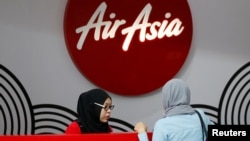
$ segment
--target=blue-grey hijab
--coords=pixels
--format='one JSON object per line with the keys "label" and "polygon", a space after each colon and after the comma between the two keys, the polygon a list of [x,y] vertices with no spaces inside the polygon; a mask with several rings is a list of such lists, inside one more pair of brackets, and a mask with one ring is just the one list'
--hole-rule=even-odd
{"label": "blue-grey hijab", "polygon": [[163,99],[162,97],[162,102],[164,110],[164,117],[170,116],[187,114],[191,114],[195,113],[195,110],[191,107],[190,102],[190,96],[191,94],[190,89],[186,82],[182,81],[184,80],[174,78],[174,79],[169,80],[163,87],[162,92]]}

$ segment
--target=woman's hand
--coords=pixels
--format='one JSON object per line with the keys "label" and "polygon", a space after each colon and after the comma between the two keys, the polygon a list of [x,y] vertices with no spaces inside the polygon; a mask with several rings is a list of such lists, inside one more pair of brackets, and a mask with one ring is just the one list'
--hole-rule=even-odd
{"label": "woman's hand", "polygon": [[139,133],[147,132],[147,127],[143,122],[140,122],[136,123],[136,124],[134,128],[135,131]]}

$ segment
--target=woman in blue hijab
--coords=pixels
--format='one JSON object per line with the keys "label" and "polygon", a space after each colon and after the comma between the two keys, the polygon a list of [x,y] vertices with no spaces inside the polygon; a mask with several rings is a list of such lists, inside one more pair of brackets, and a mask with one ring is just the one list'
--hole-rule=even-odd
{"label": "woman in blue hijab", "polygon": [[[203,133],[200,120],[198,114],[195,112],[198,111],[199,112],[204,122],[207,130],[209,124],[213,124],[205,114],[202,110],[192,108],[190,104],[190,98],[191,94],[190,89],[184,81],[180,79],[171,79],[163,86],[162,91],[162,101],[164,113],[164,116],[155,123],[152,137],[152,141],[202,141],[207,139],[203,135]],[[147,126],[142,122],[138,122],[135,126],[135,131],[138,132],[138,136],[140,141],[148,141],[147,133]]]}

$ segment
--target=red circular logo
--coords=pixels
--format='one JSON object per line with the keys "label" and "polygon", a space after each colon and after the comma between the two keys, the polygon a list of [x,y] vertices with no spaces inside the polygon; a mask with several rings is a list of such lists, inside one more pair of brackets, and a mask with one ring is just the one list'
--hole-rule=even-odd
{"label": "red circular logo", "polygon": [[127,95],[132,96],[145,94],[153,91],[163,86],[165,82],[174,77],[181,68],[187,57],[190,49],[192,37],[192,18],[189,6],[186,0],[139,0],[141,1],[127,0],[122,1],[108,0],[104,1],[100,0],[68,0],[66,7],[64,21],[64,34],[67,48],[74,63],[82,74],[90,81],[94,84],[106,90],[119,95]]}

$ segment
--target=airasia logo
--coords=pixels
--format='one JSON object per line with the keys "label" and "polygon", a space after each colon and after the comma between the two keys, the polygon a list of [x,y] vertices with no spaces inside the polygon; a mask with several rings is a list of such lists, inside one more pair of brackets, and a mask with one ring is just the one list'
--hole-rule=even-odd
{"label": "airasia logo", "polygon": [[[138,32],[140,32],[139,37],[141,42],[143,42],[147,39],[148,40],[152,40],[156,38],[160,39],[164,37],[164,36],[168,37],[177,36],[183,31],[184,27],[183,28],[182,23],[178,18],[174,18],[172,21],[164,20],[161,22],[156,21],[152,23],[148,23],[149,18],[152,8],[151,4],[149,2],[143,9],[138,16],[134,22],[132,26],[122,29],[121,32],[122,35],[126,35],[126,37],[122,47],[123,50],[126,51],[128,50],[129,46],[134,35],[137,30],[141,30]],[[113,23],[109,21],[103,21],[103,19],[107,6],[108,5],[104,2],[103,1],[100,5],[90,18],[87,25],[85,25],[76,29],[76,33],[81,33],[80,39],[79,40],[77,44],[77,49],[81,50],[84,42],[88,33],[91,29],[95,29],[94,40],[99,41],[101,37],[104,41],[104,39],[113,38],[115,37],[116,32],[120,26],[126,24],[126,19],[116,20]],[[171,13],[166,13],[165,18],[168,19],[171,17]],[[115,17],[115,13],[111,13],[110,15],[110,19],[114,19]],[[150,31],[150,33],[146,33],[147,29],[148,27]],[[101,34],[101,29],[102,25],[104,29],[103,30]],[[159,29],[158,31],[156,30]]]}
{"label": "airasia logo", "polygon": [[167,81],[176,75],[184,63],[188,55],[191,43],[192,35],[192,22],[190,10],[186,0],[168,0],[148,1],[144,0],[135,2],[131,0],[123,1],[115,1],[109,0],[105,1],[97,0],[93,1],[79,0],[69,0],[66,7],[64,22],[64,32],[67,48],[74,63],[82,74],[90,81],[97,86],[116,94],[123,95],[130,95],[132,96],[146,94],[158,89]]}

